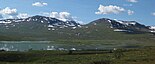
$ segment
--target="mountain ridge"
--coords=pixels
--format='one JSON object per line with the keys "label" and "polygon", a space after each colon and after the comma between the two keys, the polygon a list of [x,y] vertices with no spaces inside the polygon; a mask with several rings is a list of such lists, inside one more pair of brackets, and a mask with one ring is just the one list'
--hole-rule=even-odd
{"label": "mountain ridge", "polygon": [[[120,37],[126,37],[126,39],[135,38],[135,37],[132,37],[132,38],[128,35],[134,34],[140,34],[142,35],[146,33],[154,34],[154,30],[149,27],[134,21],[129,22],[125,21],[119,21],[106,18],[103,18],[95,20],[87,24],[83,25],[80,24],[74,21],[62,21],[55,18],[48,17],[42,16],[37,16],[39,15],[23,19],[12,19],[0,20],[0,30],[1,28],[0,34],[1,40],[54,40],[74,39],[72,40],[77,39],[118,39],[116,36]],[[136,37],[140,37],[141,36],[136,36]],[[117,35],[115,36],[113,35]],[[135,35],[131,35],[133,36]],[[146,36],[148,36],[147,34]]]}

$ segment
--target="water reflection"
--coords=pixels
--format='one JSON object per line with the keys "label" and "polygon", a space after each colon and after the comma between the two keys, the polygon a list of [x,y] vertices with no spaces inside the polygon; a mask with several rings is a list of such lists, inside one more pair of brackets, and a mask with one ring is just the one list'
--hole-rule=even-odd
{"label": "water reflection", "polygon": [[[85,45],[83,44],[84,45],[78,44],[74,45],[76,44],[61,44],[53,43],[50,41],[0,41],[0,50],[11,51],[21,51],[36,50],[85,50],[89,49],[92,50],[90,49],[94,50],[107,49],[112,49],[119,46],[123,46],[125,45],[119,45],[121,44],[117,45],[113,46],[115,45],[108,45],[94,44]],[[124,46],[126,47],[126,45]]]}
{"label": "water reflection", "polygon": [[56,50],[54,46],[47,46],[47,50]]}
{"label": "water reflection", "polygon": [[0,41],[0,50],[3,51],[1,50],[8,51],[21,51],[36,50],[67,50],[69,47],[70,49],[70,47],[64,44],[54,44],[50,42],[52,41]]}

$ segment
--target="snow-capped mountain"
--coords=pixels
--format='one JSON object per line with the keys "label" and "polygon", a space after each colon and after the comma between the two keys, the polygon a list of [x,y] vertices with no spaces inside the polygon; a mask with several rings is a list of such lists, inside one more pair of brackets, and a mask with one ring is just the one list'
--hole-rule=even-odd
{"label": "snow-capped mountain", "polygon": [[42,16],[37,16],[39,15],[31,17],[25,19],[25,21],[35,21],[33,22],[37,21],[35,22],[48,23],[49,25],[58,26],[66,26],[68,27],[77,26],[81,24],[74,22],[76,21],[70,21],[72,20],[65,21],[59,20],[55,18],[48,17]]}
{"label": "snow-capped mountain", "polygon": [[[38,15],[34,16],[22,19],[10,19],[0,20],[0,26],[7,29],[10,29],[10,27],[14,27],[23,29],[20,27],[25,26],[27,26],[29,30],[30,29],[36,29],[40,27],[40,28],[44,27],[44,29],[46,28],[48,30],[56,30],[58,28],[64,28],[71,27],[73,29],[77,29],[75,28],[80,27],[82,26],[78,23],[74,21],[68,20],[69,21],[64,21],[54,18],[42,16],[41,16]],[[130,21],[114,20],[106,18],[102,18],[97,20],[96,20],[90,23],[93,23],[94,25],[101,24],[107,24],[108,27],[112,29],[113,29],[113,31],[119,32],[123,32],[138,33],[148,32],[155,33],[155,27],[153,26],[149,26],[151,27],[146,26],[135,21]],[[18,26],[18,25],[22,25],[23,26]],[[19,27],[16,27],[17,26]]]}
{"label": "snow-capped mountain", "polygon": [[149,30],[149,27],[146,26],[135,21],[128,21],[114,20],[106,18],[101,18],[103,19],[99,19],[92,22],[90,23],[104,23],[102,22],[109,24],[110,28],[113,29],[115,30],[113,31],[122,32],[129,32],[138,33],[145,32],[149,32],[150,28]]}
{"label": "snow-capped mountain", "polygon": [[155,33],[155,26],[149,26],[150,32]]}
{"label": "snow-capped mountain", "polygon": [[[74,22],[76,21],[64,21],[54,18],[42,16],[37,16],[39,15],[31,17],[22,19],[8,19],[0,20],[0,40],[49,40],[73,39],[116,39],[120,37],[125,37],[123,36],[128,37],[128,35],[126,36],[126,34],[139,34],[141,35],[145,33],[148,33],[155,34],[154,27],[152,26],[146,26],[135,21],[126,21],[114,20],[106,18],[103,18],[93,21],[90,23],[83,25],[79,25],[81,24]],[[117,33],[119,32],[124,32],[122,33]],[[116,37],[117,36],[119,37]]]}
{"label": "snow-capped mountain", "polygon": [[0,25],[2,25],[6,27],[7,28],[9,28],[10,25],[13,25],[14,26],[21,23],[31,23],[32,22],[41,23],[48,27],[49,31],[51,29],[49,28],[54,28],[55,27],[60,28],[71,27],[75,28],[76,27],[80,27],[80,24],[74,21],[68,20],[69,21],[64,21],[54,18],[42,16],[37,15],[35,16],[22,19],[8,19],[0,20]]}
{"label": "snow-capped mountain", "polygon": [[149,29],[155,30],[155,26],[149,26]]}

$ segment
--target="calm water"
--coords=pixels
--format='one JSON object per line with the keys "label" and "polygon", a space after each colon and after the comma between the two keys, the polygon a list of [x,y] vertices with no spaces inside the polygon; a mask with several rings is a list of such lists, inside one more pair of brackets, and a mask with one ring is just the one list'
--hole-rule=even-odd
{"label": "calm water", "polygon": [[0,41],[0,50],[3,50],[1,49],[8,51],[26,51],[31,49],[34,50],[69,50],[73,48],[77,49],[75,50],[91,49],[111,49],[115,47],[119,47],[118,46],[108,45],[92,44],[87,45],[81,44],[75,44],[77,45],[73,44],[60,44],[52,43],[49,41]]}

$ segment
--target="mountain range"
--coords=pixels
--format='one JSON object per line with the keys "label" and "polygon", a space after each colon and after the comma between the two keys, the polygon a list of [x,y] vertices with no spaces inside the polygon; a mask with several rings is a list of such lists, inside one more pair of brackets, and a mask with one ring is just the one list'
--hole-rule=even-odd
{"label": "mountain range", "polygon": [[64,40],[68,39],[72,40],[76,39],[83,40],[95,40],[110,39],[114,40],[116,39],[120,39],[120,38],[117,37],[126,37],[121,39],[125,39],[133,39],[139,37],[145,37],[143,38],[149,37],[150,39],[150,35],[151,35],[155,34],[155,30],[154,26],[147,26],[139,23],[135,21],[130,21],[114,20],[106,18],[103,18],[95,20],[89,23],[84,25],[76,22],[77,21],[72,20],[68,20],[64,21],[54,18],[42,16],[37,15],[32,17],[17,19],[6,19],[0,20],[0,39],[1,41],[6,40],[44,40]]}

